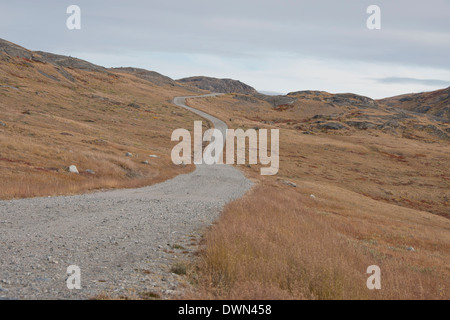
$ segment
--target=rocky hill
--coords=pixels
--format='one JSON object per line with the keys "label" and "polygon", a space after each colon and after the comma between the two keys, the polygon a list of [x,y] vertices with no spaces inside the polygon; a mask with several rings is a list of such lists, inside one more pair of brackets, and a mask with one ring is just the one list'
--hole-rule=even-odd
{"label": "rocky hill", "polygon": [[169,77],[162,75],[161,74],[154,71],[151,71],[143,69],[128,67],[124,68],[111,68],[110,70],[112,71],[131,74],[137,77],[148,81],[157,85],[161,85],[180,86],[178,83]]}
{"label": "rocky hill", "polygon": [[220,79],[208,77],[198,76],[196,77],[191,77],[177,80],[177,82],[199,88],[200,89],[218,93],[229,93],[252,94],[257,94],[257,91],[252,87],[240,81],[229,79]]}
{"label": "rocky hill", "polygon": [[422,113],[434,116],[438,119],[450,122],[450,87],[445,89],[429,92],[413,94],[408,94],[379,100],[379,102],[391,107],[399,108],[419,113]]}

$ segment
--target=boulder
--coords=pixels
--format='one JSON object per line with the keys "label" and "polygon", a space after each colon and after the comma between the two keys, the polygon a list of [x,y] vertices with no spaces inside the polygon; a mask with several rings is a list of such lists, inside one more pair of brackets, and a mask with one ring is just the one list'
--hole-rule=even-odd
{"label": "boulder", "polygon": [[69,172],[72,173],[79,174],[79,172],[76,166],[75,165],[71,165],[69,168]]}

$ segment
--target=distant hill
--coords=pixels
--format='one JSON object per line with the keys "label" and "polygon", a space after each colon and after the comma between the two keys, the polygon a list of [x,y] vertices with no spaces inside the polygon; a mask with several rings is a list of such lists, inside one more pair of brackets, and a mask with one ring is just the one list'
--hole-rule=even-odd
{"label": "distant hill", "polygon": [[160,74],[154,71],[150,71],[143,69],[129,67],[123,68],[111,68],[110,70],[112,71],[131,74],[137,77],[148,81],[153,83],[157,85],[164,85],[179,86],[179,84],[175,81],[169,77]]}
{"label": "distant hill", "polygon": [[257,94],[258,92],[252,87],[242,82],[237,80],[227,79],[220,79],[208,77],[198,76],[196,77],[191,77],[177,80],[177,82],[199,88],[200,89],[218,93],[229,93],[252,94]]}
{"label": "distant hill", "polygon": [[425,114],[390,106],[367,97],[350,93],[334,94],[322,91],[297,91],[284,96],[271,96],[260,94],[249,95],[239,94],[233,94],[225,105],[236,113],[243,112],[247,118],[266,124],[295,129],[306,134],[316,134],[320,132],[338,132],[342,134],[358,131],[366,131],[376,135],[381,133],[411,139],[433,141],[450,139],[450,126],[443,121],[433,121]]}
{"label": "distant hill", "polygon": [[372,108],[378,108],[379,106],[377,102],[370,98],[363,96],[351,93],[333,94],[321,91],[300,91],[296,92],[288,93],[288,96],[293,97],[300,99],[320,102],[325,103],[333,107],[344,106],[351,106],[356,107],[361,109]]}
{"label": "distant hill", "polygon": [[399,108],[419,113],[423,113],[437,117],[446,121],[450,121],[450,87],[445,89],[429,92],[413,94],[407,94],[379,100],[379,102],[391,107]]}

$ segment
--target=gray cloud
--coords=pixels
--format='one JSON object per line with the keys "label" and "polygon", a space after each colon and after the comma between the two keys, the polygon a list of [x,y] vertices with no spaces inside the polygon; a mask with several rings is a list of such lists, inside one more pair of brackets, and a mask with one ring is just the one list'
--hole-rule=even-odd
{"label": "gray cloud", "polygon": [[[3,36],[11,40],[40,49],[67,50],[81,47],[85,50],[129,50],[195,52],[231,55],[253,54],[257,56],[272,51],[281,51],[300,56],[308,55],[316,57],[416,64],[449,68],[450,44],[450,21],[448,17],[450,2],[441,0],[420,1],[402,0],[377,0],[382,10],[382,31],[368,31],[365,24],[367,18],[366,9],[372,1],[335,1],[249,0],[209,1],[201,0],[179,1],[172,0],[158,1],[117,0],[113,1],[98,0],[56,1],[43,0],[34,2],[18,0],[1,4],[0,23]],[[68,31],[65,27],[65,8],[73,2],[81,6],[83,15],[83,30],[77,33]]]}
{"label": "gray cloud", "polygon": [[388,78],[374,79],[381,83],[390,84],[417,84],[429,86],[439,86],[446,87],[450,86],[450,81],[441,80],[433,79],[417,79],[413,78],[397,77],[386,77]]}
{"label": "gray cloud", "polygon": [[[231,65],[238,59],[246,62],[241,64],[250,71],[254,69],[265,70],[265,61],[272,59],[284,60],[288,64],[291,59],[318,59],[340,69],[355,63],[376,65],[383,64],[450,72],[450,1],[444,0],[376,0],[382,11],[382,30],[371,31],[366,28],[367,8],[373,0],[344,1],[328,0],[307,1],[295,0],[234,0],[222,1],[200,0],[116,0],[112,1],[100,0],[42,0],[38,1],[16,0],[0,2],[0,37],[34,50],[41,50],[64,54],[78,54],[83,58],[108,55],[118,57],[109,61],[119,61],[138,67],[149,65],[148,61],[140,60],[136,66],[136,60],[126,59],[131,55],[142,57],[162,54],[168,57],[185,54],[198,54],[214,56]],[[71,4],[80,5],[82,12],[82,31],[69,31],[64,24],[67,18],[66,9]],[[367,78],[391,77],[395,74],[374,75],[362,68],[358,72]],[[404,74],[408,77],[438,78],[443,75],[421,74]],[[234,77],[225,72],[234,68],[222,66],[224,76]],[[267,79],[268,86],[262,89],[279,91],[283,88],[271,88]],[[335,89],[350,91],[351,87]],[[333,90],[329,87],[316,89]],[[161,73],[167,72],[155,67]]]}

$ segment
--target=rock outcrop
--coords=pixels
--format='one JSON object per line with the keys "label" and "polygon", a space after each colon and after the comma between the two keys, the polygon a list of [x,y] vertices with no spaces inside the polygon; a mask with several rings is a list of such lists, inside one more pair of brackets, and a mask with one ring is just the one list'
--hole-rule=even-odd
{"label": "rock outcrop", "polygon": [[177,80],[178,83],[189,85],[200,89],[205,90],[212,92],[219,93],[230,93],[253,94],[257,94],[257,91],[252,87],[240,81],[229,79],[220,79],[208,77],[199,76],[197,77],[193,77]]}

